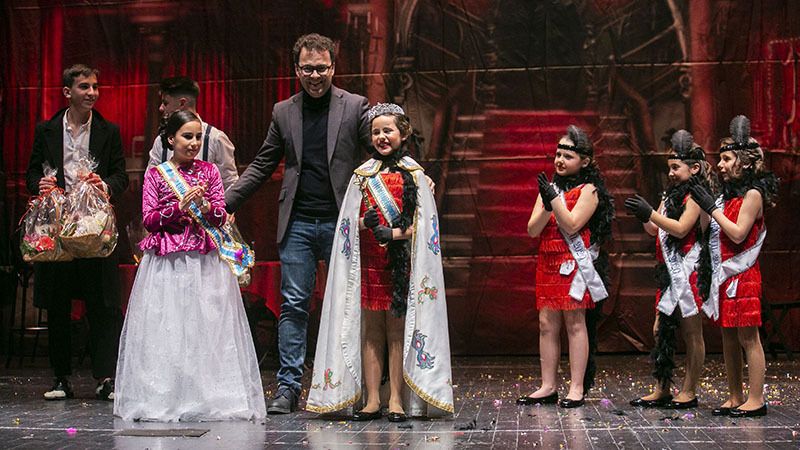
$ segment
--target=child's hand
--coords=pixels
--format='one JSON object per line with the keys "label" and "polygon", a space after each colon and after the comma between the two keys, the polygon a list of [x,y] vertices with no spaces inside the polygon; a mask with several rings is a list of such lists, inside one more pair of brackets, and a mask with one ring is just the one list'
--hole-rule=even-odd
{"label": "child's hand", "polygon": [[557,195],[555,190],[550,183],[545,173],[541,172],[538,176],[537,179],[540,195],[542,199],[544,208],[548,211],[552,211],[552,200],[556,198]]}
{"label": "child's hand", "polygon": [[649,222],[653,209],[651,205],[642,197],[637,194],[632,197],[627,198],[624,203],[627,210],[643,223]]}
{"label": "child's hand", "polygon": [[365,227],[370,229],[379,225],[379,216],[374,206],[366,211],[364,216],[363,221]]}
{"label": "child's hand", "polygon": [[689,188],[693,199],[707,214],[711,215],[714,210],[717,209],[716,200],[708,190],[707,188],[702,185],[694,178],[692,178],[689,183]]}
{"label": "child's hand", "polygon": [[392,240],[393,240],[393,231],[391,228],[384,226],[378,225],[371,228],[373,235],[377,241],[381,244],[385,244]]}
{"label": "child's hand", "polygon": [[190,204],[194,203],[199,206],[203,202],[204,188],[201,186],[192,186],[186,193],[181,201],[179,206],[182,211],[188,209]]}

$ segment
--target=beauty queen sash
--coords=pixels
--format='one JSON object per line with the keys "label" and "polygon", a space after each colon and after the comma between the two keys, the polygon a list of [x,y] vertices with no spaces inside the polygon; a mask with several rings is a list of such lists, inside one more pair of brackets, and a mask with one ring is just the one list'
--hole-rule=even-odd
{"label": "beauty queen sash", "polygon": [[[710,233],[709,240],[712,268],[712,275],[709,297],[703,306],[704,313],[713,320],[719,320],[719,290],[721,285],[730,278],[744,272],[753,266],[757,261],[761,248],[766,236],[766,226],[762,227],[757,238],[756,242],[753,246],[722,262],[720,237],[721,227],[712,217],[709,226]],[[735,298],[738,288],[738,282],[732,282],[726,292],[729,298]],[[721,195],[716,202],[716,206],[722,210],[724,209],[724,202]]]}
{"label": "beauty queen sash", "polygon": [[400,217],[401,212],[380,174],[378,172],[372,176],[363,178],[362,184],[362,188],[365,187],[371,193],[383,215],[390,224],[396,224]]}
{"label": "beauty queen sash", "polygon": [[[233,274],[239,278],[243,277],[255,263],[254,253],[247,244],[234,240],[227,224],[222,227],[214,227],[206,220],[197,204],[191,203],[188,211],[193,220],[198,223],[207,234],[214,242],[217,247],[220,258],[227,263]],[[190,186],[169,160],[156,166],[162,177],[170,188],[176,195],[181,202]]]}
{"label": "beauty queen sash", "polygon": [[[694,271],[700,256],[701,245],[696,241],[687,254],[681,257],[677,250],[667,245],[668,235],[663,229],[659,229],[658,236],[664,260],[670,275],[670,286],[662,292],[657,306],[658,310],[666,314],[671,315],[676,307],[680,305],[682,317],[690,317],[698,313],[698,311],[689,281],[689,277]],[[666,216],[666,207],[661,210],[662,215]]]}
{"label": "beauty queen sash", "polygon": [[[579,302],[582,301],[585,292],[588,288],[591,297],[594,302],[598,302],[607,298],[608,293],[599,274],[595,268],[593,262],[599,256],[599,249],[595,244],[587,249],[579,232],[572,235],[567,234],[559,225],[559,230],[568,245],[569,249],[574,261],[567,261],[561,264],[561,274],[565,274],[571,273],[572,269],[570,265],[577,264],[578,268],[578,273],[576,273],[571,284],[569,294],[572,299]],[[553,185],[561,200],[566,205],[564,194],[554,183]]]}

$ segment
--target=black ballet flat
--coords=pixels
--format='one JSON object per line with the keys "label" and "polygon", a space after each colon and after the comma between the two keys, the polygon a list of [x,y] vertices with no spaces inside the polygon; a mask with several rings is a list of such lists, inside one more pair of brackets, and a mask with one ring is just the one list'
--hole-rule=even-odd
{"label": "black ballet flat", "polygon": [[629,403],[631,406],[638,407],[650,408],[655,407],[663,407],[668,406],[672,401],[673,397],[671,394],[666,396],[652,400],[646,400],[642,398],[638,398],[630,401]]}
{"label": "black ballet flat", "polygon": [[389,422],[403,422],[407,421],[407,417],[406,414],[402,413],[394,412],[390,412],[387,414],[387,418]]}
{"label": "black ballet flat", "polygon": [[381,410],[376,410],[378,411],[370,412],[358,411],[353,414],[352,419],[354,421],[367,421],[376,420],[381,418]]}
{"label": "black ballet flat", "polygon": [[750,417],[758,417],[767,415],[767,405],[766,403],[759,408],[754,410],[742,410],[738,408],[731,409],[729,416],[733,418]]}
{"label": "black ballet flat", "polygon": [[583,406],[585,403],[585,398],[582,398],[578,400],[573,400],[565,398],[558,402],[558,406],[562,408],[575,408]]}
{"label": "black ballet flat", "polygon": [[717,407],[719,408],[714,408],[712,411],[712,416],[729,416],[734,408],[730,407]]}
{"label": "black ballet flat", "polygon": [[689,401],[683,402],[674,401],[669,402],[667,407],[671,409],[685,409],[696,408],[698,405],[698,400],[695,396],[695,398]]}
{"label": "black ballet flat", "polygon": [[728,407],[717,407],[719,408],[714,408],[712,411],[712,416],[729,416],[732,408]]}
{"label": "black ballet flat", "polygon": [[523,405],[527,406],[531,405],[535,405],[556,404],[558,401],[558,393],[554,392],[553,394],[543,397],[536,397],[524,396],[517,399],[516,402],[517,405]]}

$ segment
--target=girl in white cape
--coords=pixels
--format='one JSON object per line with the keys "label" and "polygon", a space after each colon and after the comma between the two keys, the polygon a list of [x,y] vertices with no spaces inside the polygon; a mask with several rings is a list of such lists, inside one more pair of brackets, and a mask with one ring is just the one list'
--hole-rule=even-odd
{"label": "girl in white cape", "polygon": [[388,421],[405,422],[407,415],[432,417],[454,412],[448,329],[437,212],[433,196],[419,164],[407,155],[408,141],[413,132],[408,119],[400,105],[379,103],[368,111],[374,156],[355,170],[341,208],[330,263],[311,387],[306,409],[313,412],[326,413],[350,408],[362,397],[362,382],[367,391],[362,409],[353,413],[353,420],[373,420],[381,417],[380,389],[384,353],[388,348],[390,396],[388,402]]}

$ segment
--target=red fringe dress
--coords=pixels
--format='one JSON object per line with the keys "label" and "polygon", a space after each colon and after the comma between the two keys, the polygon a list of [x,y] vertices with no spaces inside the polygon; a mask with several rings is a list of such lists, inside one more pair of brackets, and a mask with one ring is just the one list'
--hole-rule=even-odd
{"label": "red fringe dress", "polygon": [[[719,291],[720,305],[720,313],[719,324],[723,327],[744,327],[761,325],[761,275],[759,262],[757,261],[753,266],[741,274],[731,277],[722,284]],[[763,226],[763,217],[757,218],[745,240],[739,244],[734,243],[724,232],[720,231],[721,260],[725,261],[751,247],[756,243],[759,234]],[[743,201],[743,196],[726,200],[723,211],[725,216],[733,222],[737,222],[740,209]],[[738,280],[736,296],[731,299],[727,294],[727,289],[734,280]]]}
{"label": "red fringe dress", "polygon": [[[388,247],[381,247],[369,229],[360,230],[361,272],[361,304],[363,309],[378,311],[386,311],[390,309],[393,289],[391,269],[387,268],[389,264]],[[382,173],[376,174],[382,178],[400,210],[402,210],[403,179],[401,173],[397,172]],[[381,210],[377,209],[381,226],[391,226],[383,216]],[[367,207],[362,201],[360,217],[363,217]],[[376,205],[375,200],[367,190],[368,197],[371,205]]]}
{"label": "red fringe dress", "polygon": [[[567,244],[557,226],[555,216],[551,214],[550,219],[540,235],[540,240],[536,273],[536,306],[538,310],[545,308],[558,310],[591,309],[595,307],[588,290],[584,294],[583,299],[579,302],[568,295],[572,281],[578,270],[577,263],[570,274],[564,276],[560,272],[561,264],[566,261],[573,260]],[[580,197],[582,184],[564,193],[567,209],[571,211]],[[591,233],[587,225],[579,232],[586,247],[590,247],[590,239]],[[558,198],[552,201],[560,201]]]}
{"label": "red fringe dress", "polygon": [[[697,227],[694,227],[680,242],[680,252],[684,255],[688,253],[697,240]],[[697,284],[698,278],[698,274],[696,270],[690,273],[689,282],[698,310],[702,308],[703,300],[699,292]],[[660,238],[656,237],[656,256],[658,264],[664,264],[664,260]],[[657,307],[662,295],[660,288],[656,294],[656,300],[655,305]],[[684,199],[683,204],[685,205],[690,195],[688,193]]]}

